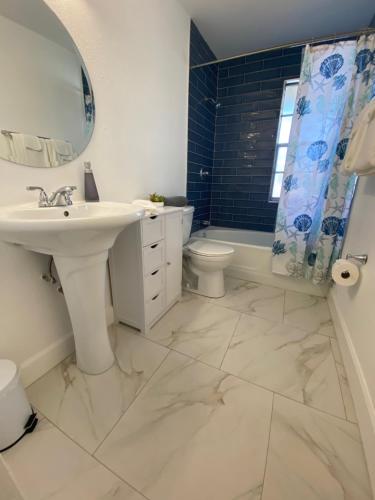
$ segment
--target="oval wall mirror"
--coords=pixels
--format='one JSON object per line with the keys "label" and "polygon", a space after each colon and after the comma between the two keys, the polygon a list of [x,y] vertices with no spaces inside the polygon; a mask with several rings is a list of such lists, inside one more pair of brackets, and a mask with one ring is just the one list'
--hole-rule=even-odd
{"label": "oval wall mirror", "polygon": [[0,89],[0,157],[11,162],[28,166],[50,168],[67,164],[83,152],[90,140],[93,131],[95,118],[95,108],[93,92],[87,70],[75,44],[62,23],[42,0],[0,0],[0,66],[1,70]]}

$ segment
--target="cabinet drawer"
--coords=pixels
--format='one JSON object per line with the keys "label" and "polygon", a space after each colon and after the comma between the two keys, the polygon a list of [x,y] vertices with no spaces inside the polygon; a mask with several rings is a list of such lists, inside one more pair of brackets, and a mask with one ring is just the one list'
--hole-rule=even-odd
{"label": "cabinet drawer", "polygon": [[164,268],[159,268],[154,271],[148,275],[144,279],[144,296],[146,302],[150,300],[162,290],[164,283]]}
{"label": "cabinet drawer", "polygon": [[144,276],[146,276],[155,270],[161,267],[164,263],[164,244],[163,240],[143,248],[143,270]]}
{"label": "cabinet drawer", "polygon": [[142,234],[143,246],[147,246],[164,238],[163,231],[163,217],[159,215],[151,215],[151,216],[141,220]]}
{"label": "cabinet drawer", "polygon": [[164,308],[164,293],[161,291],[150,299],[150,300],[146,302],[145,313],[146,320],[146,324],[149,325],[163,312]]}

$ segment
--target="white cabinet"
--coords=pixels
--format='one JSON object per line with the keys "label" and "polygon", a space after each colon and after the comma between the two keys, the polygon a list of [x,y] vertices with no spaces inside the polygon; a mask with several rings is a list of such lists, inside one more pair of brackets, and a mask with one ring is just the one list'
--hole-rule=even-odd
{"label": "white cabinet", "polygon": [[182,270],[182,213],[174,213],[165,217],[165,242],[166,264],[166,301],[168,305],[176,301],[181,296]]}
{"label": "white cabinet", "polygon": [[145,332],[181,297],[182,264],[182,210],[174,207],[167,207],[160,210],[157,215],[147,216],[141,220],[126,227],[124,231],[120,234],[113,248],[110,252],[110,268],[114,311],[116,320],[127,324]]}

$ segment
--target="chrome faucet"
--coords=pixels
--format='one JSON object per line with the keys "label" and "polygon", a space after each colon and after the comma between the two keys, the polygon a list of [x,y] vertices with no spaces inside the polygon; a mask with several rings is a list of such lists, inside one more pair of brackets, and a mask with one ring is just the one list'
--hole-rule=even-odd
{"label": "chrome faucet", "polygon": [[71,197],[73,193],[73,191],[77,189],[77,187],[75,186],[64,186],[60,188],[53,192],[49,198],[49,206],[71,206],[73,203]]}
{"label": "chrome faucet", "polygon": [[39,190],[40,192],[38,206],[41,207],[48,207],[71,206],[73,203],[71,197],[73,193],[77,188],[76,186],[64,186],[58,189],[49,196],[43,188],[39,186],[28,186],[25,188],[29,191]]}

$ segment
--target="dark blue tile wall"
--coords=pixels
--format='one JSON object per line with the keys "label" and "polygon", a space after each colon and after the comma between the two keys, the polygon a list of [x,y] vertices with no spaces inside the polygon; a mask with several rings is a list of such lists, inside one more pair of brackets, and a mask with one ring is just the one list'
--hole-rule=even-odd
{"label": "dark blue tile wall", "polygon": [[[268,202],[277,130],[284,80],[299,77],[302,48],[289,48],[240,57],[221,63],[190,70],[187,194],[189,202],[195,206],[193,231],[199,229],[204,221],[210,221],[212,225],[273,232],[276,218],[277,203]],[[217,59],[200,33],[193,21],[191,25],[190,66]],[[205,97],[217,98],[221,105],[217,111],[214,105],[204,101]],[[209,174],[202,179],[199,174],[201,169]]]}
{"label": "dark blue tile wall", "polygon": [[276,218],[277,204],[268,201],[278,123],[284,79],[298,77],[300,73],[301,57],[301,47],[292,49],[276,50],[238,58],[218,64],[218,96],[221,106],[217,112],[214,147],[214,165],[212,178],[211,225],[273,232]]}
{"label": "dark blue tile wall", "polygon": [[214,148],[214,164],[212,180],[211,225],[273,232],[278,204],[268,202],[276,138],[284,79],[298,77],[300,73],[301,57],[301,47],[293,49],[275,50],[231,60],[218,64],[218,96],[221,106],[217,112]]}
{"label": "dark blue tile wall", "polygon": [[[206,67],[190,70],[189,97],[189,121],[188,144],[187,189],[187,195],[189,203],[195,206],[193,231],[198,229],[202,226],[202,222],[210,220],[211,189],[213,164],[216,109],[213,104],[205,101],[205,97],[217,98],[217,88],[218,68],[215,64]],[[194,23],[192,21],[191,26],[190,53],[190,66],[214,60],[215,56]],[[201,178],[199,173],[201,169],[209,174]]]}

